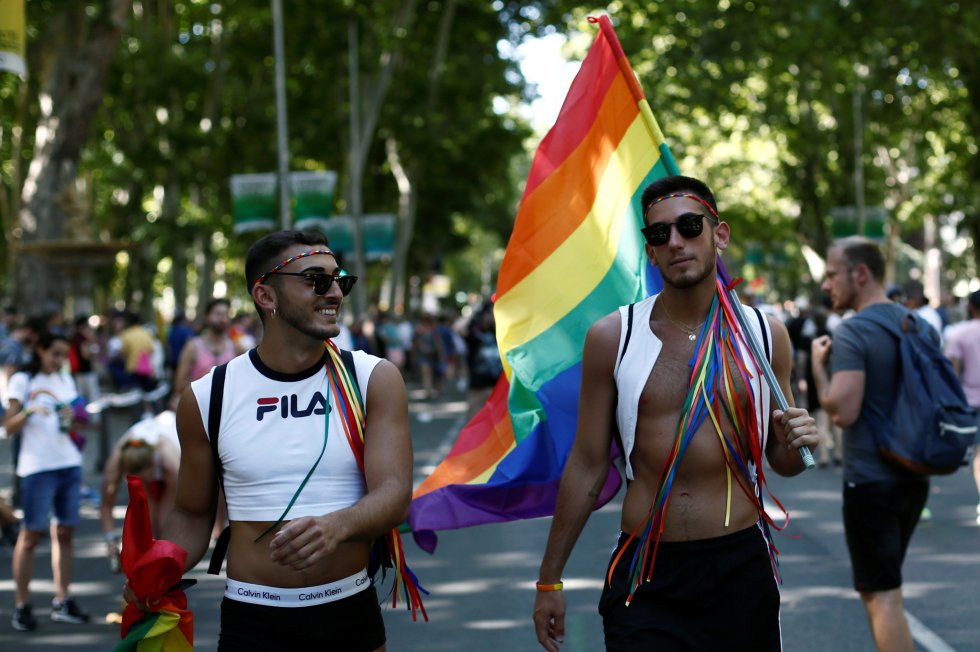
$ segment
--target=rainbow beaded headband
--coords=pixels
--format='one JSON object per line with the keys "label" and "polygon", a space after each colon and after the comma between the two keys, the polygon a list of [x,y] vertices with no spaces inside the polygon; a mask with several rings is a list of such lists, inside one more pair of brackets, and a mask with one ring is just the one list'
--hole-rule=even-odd
{"label": "rainbow beaded headband", "polygon": [[682,193],[673,193],[662,196],[653,200],[644,208],[644,215],[651,208],[657,204],[667,199],[676,198],[687,198],[695,200],[707,208],[717,221],[719,218],[717,212],[709,203],[700,197],[694,194],[680,192]]}
{"label": "rainbow beaded headband", "polygon": [[255,280],[251,289],[253,292],[256,287],[264,282],[268,276],[278,271],[290,263],[300,259],[314,255],[323,254],[332,256],[336,259],[335,253],[328,249],[316,249],[299,254],[284,260]]}

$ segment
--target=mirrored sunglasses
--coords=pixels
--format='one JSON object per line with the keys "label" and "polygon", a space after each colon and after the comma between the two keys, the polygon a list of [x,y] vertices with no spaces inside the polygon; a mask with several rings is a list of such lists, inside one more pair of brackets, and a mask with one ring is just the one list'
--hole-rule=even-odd
{"label": "mirrored sunglasses", "polygon": [[679,234],[686,239],[693,239],[702,234],[704,220],[709,219],[716,223],[715,218],[694,212],[682,214],[674,223],[654,223],[642,228],[641,232],[650,246],[657,247],[662,246],[669,241],[672,227],[676,227]]}

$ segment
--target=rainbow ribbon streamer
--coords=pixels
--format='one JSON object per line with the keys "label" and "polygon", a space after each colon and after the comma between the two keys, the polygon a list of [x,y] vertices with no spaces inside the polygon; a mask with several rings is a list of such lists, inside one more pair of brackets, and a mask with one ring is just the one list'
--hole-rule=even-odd
{"label": "rainbow ribbon streamer", "polygon": [[[646,521],[632,532],[610,566],[607,582],[611,583],[613,572],[630,543],[635,539],[639,541],[630,564],[630,590],[626,604],[630,603],[641,584],[652,579],[654,564],[665,521],[672,485],[689,444],[706,420],[710,420],[725,459],[728,486],[725,526],[730,524],[733,480],[754,505],[758,513],[775,577],[779,580],[777,550],[772,540],[770,526],[780,531],[786,525],[777,526],[764,509],[762,498],[764,490],[781,509],[781,505],[768,489],[763,470],[762,424],[769,416],[762,413],[762,404],[757,404],[752,389],[753,383],[762,391],[768,389],[759,382],[761,370],[755,356],[750,354],[745,333],[735,311],[743,309],[733,304],[725,286],[719,277],[716,293],[695,346],[695,351],[690,362],[689,391],[682,408],[673,446],[662,469],[657,490]],[[733,425],[732,436],[726,435],[722,426],[723,418]],[[746,398],[742,402],[737,393],[740,386]],[[759,479],[753,484],[752,464]]]}
{"label": "rainbow ribbon streamer", "polygon": [[[332,341],[326,340],[325,345],[329,355],[330,363],[327,368],[330,390],[341,413],[344,432],[360,469],[364,474],[364,403],[357,385],[350,376],[340,354],[339,348]],[[384,576],[385,562],[390,560],[390,564],[395,570],[395,585],[392,592],[392,607],[396,609],[399,592],[403,595],[407,608],[411,609],[413,622],[417,619],[417,612],[421,611],[424,621],[429,620],[422,601],[421,594],[429,595],[407,564],[401,537],[398,528],[394,528],[384,535],[384,546],[375,545],[372,549],[372,555],[376,557],[387,557],[387,559],[372,559],[371,575],[380,567]]]}

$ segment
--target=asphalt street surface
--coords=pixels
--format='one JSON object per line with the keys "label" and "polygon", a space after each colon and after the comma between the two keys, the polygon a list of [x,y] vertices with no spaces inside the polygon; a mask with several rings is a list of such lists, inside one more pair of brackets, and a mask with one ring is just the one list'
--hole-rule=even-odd
{"label": "asphalt street surface", "polygon": [[[430,622],[412,622],[409,612],[384,606],[389,650],[428,652],[449,650],[517,652],[537,650],[531,618],[537,572],[551,519],[537,519],[440,533],[436,555],[428,556],[406,539],[408,561],[430,594],[425,600]],[[769,477],[772,490],[790,512],[790,527],[776,537],[783,577],[781,614],[784,648],[787,652],[862,652],[874,650],[862,604],[852,588],[840,514],[841,470],[829,468],[809,471],[795,478]],[[918,649],[927,652],[980,651],[980,528],[976,523],[977,494],[966,467],[957,474],[933,479],[929,504],[934,517],[918,526],[904,567],[906,603]],[[32,592],[39,629],[31,633],[16,632],[9,623],[14,604],[10,548],[0,548],[0,650],[108,650],[119,640],[119,626],[107,621],[107,615],[120,611],[122,576],[110,573],[94,503],[86,502],[76,538],[73,592],[93,617],[88,625],[67,625],[49,620],[51,595],[50,544],[46,539],[38,549]],[[596,612],[602,574],[618,533],[619,496],[592,516],[573,553],[564,576],[568,613],[563,651],[602,651],[602,622]],[[411,390],[411,412],[417,482],[444,456],[465,416],[465,395],[456,391],[440,399],[423,400],[416,388]],[[223,578],[205,574],[207,558],[189,575],[200,582],[187,593],[195,616],[195,647],[205,650],[216,648]],[[98,438],[87,447],[86,482],[97,490],[100,480]],[[0,441],[0,486],[5,496],[10,483],[9,441]],[[378,589],[382,596],[390,594],[390,581]],[[110,437],[118,436],[124,428],[113,426]]]}

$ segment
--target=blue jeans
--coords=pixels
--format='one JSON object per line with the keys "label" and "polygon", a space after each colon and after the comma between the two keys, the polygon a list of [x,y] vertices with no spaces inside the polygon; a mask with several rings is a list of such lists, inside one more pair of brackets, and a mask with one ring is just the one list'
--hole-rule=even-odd
{"label": "blue jeans", "polygon": [[82,476],[82,467],[76,466],[31,474],[21,479],[22,503],[24,514],[23,525],[28,531],[46,532],[50,523],[50,514],[53,510],[59,526],[68,527],[75,527],[80,519],[80,492]]}

